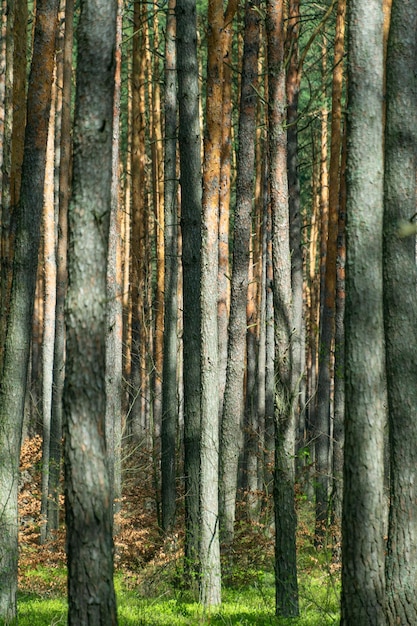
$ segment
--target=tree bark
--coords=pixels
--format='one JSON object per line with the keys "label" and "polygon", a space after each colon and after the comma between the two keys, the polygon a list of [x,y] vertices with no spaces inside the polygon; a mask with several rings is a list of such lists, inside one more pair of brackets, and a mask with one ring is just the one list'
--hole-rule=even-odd
{"label": "tree bark", "polygon": [[15,251],[10,301],[0,394],[0,510],[2,533],[2,541],[0,545],[0,618],[6,622],[15,620],[16,616],[17,565],[18,553],[18,522],[17,499],[19,460],[29,359],[32,321],[35,293],[43,200],[47,138],[53,76],[58,4],[56,0],[40,0],[37,4],[33,54],[28,88],[27,113],[20,199],[16,213]]}
{"label": "tree bark", "polygon": [[200,437],[201,433],[200,412],[200,345],[201,323],[200,300],[201,209],[202,197],[201,162],[201,137],[199,111],[199,70],[197,58],[196,0],[177,0],[176,8],[177,30],[177,58],[178,80],[179,125],[180,180],[181,188],[181,221],[183,288],[183,364],[184,406],[184,464],[185,486],[185,563],[187,571],[194,574],[198,571],[199,522]]}
{"label": "tree bark", "polygon": [[259,16],[256,2],[247,2],[245,9],[245,30],[240,103],[236,189],[236,202],[233,241],[233,261],[231,281],[231,303],[228,336],[228,354],[225,391],[221,427],[220,452],[220,523],[222,542],[231,544],[234,534],[234,528],[238,464],[242,443],[242,431],[244,407],[244,378],[246,363],[247,300],[249,279],[249,249],[252,226],[251,222],[254,187],[255,145],[258,59],[259,45]]}
{"label": "tree bark", "polygon": [[417,622],[417,491],[416,460],[417,448],[416,433],[417,399],[415,381],[417,370],[417,355],[415,341],[415,331],[417,323],[417,281],[415,236],[399,238],[398,231],[401,224],[409,225],[409,221],[415,218],[416,207],[417,103],[417,83],[415,71],[415,62],[417,51],[417,2],[411,0],[402,2],[393,2],[387,57],[386,121],[385,134],[385,182],[384,243],[384,305],[389,418],[390,476],[390,505],[386,569],[387,587],[387,623],[410,625]]}
{"label": "tree bark", "polygon": [[267,18],[266,22],[268,63],[268,131],[270,198],[272,215],[272,246],[275,362],[275,378],[276,382],[274,416],[275,440],[274,494],[275,516],[275,564],[276,616],[293,617],[299,614],[295,539],[296,521],[294,494],[295,472],[295,425],[293,399],[297,391],[293,388],[291,336],[293,329],[291,278],[291,258],[290,254],[286,135],[284,123],[286,118],[286,103],[284,53],[284,2],[271,0],[267,4]]}
{"label": "tree bark", "polygon": [[116,603],[113,582],[112,494],[106,452],[105,413],[106,409],[105,352],[107,313],[106,273],[111,205],[112,167],[112,135],[115,62],[116,4],[107,0],[82,1],[78,30],[77,79],[74,127],[74,154],[73,185],[69,216],[69,259],[68,264],[69,284],[66,304],[67,344],[66,378],[64,391],[65,489],[67,537],[68,583],[68,625],[104,626],[117,624]]}
{"label": "tree bark", "polygon": [[346,337],[345,386],[346,400],[344,462],[344,488],[342,534],[342,579],[341,622],[343,626],[354,624],[381,626],[385,624],[384,529],[385,506],[383,496],[383,463],[386,392],[382,300],[383,140],[383,79],[382,4],[380,0],[352,0],[349,6],[348,125],[347,198],[347,252],[345,329]]}
{"label": "tree bark", "polygon": [[175,33],[176,35],[175,0],[169,2],[166,30],[165,59],[165,162],[164,166],[165,180],[164,192],[165,224],[165,270],[164,293],[165,304],[164,313],[164,346],[162,402],[161,447],[161,487],[162,509],[162,528],[165,533],[171,532],[174,528],[176,512],[176,442],[178,418],[178,382],[177,378],[178,364],[178,232],[176,154],[177,128],[177,108],[176,104],[177,90]]}

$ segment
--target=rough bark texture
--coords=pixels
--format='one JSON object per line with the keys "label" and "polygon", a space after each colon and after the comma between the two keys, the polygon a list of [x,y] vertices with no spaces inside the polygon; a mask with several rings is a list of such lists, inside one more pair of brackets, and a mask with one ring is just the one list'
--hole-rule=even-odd
{"label": "rough bark texture", "polygon": [[56,0],[42,0],[37,3],[32,65],[29,80],[27,107],[27,119],[20,199],[16,212],[16,227],[14,263],[1,384],[0,401],[0,522],[2,539],[0,545],[0,619],[11,622],[16,616],[17,565],[18,553],[18,523],[17,500],[18,476],[21,437],[29,359],[33,309],[34,304],[43,199],[47,138],[53,76],[55,44],[58,4]]}
{"label": "rough bark texture", "polygon": [[206,606],[215,606],[221,603],[221,582],[218,509],[219,466],[219,399],[217,308],[219,201],[222,135],[222,80],[223,70],[222,43],[223,9],[221,0],[209,0],[207,17],[208,25],[208,40],[206,119],[206,130],[204,140],[203,193],[202,202],[201,294],[201,450],[200,489],[200,548],[199,552],[201,568],[200,601]]}
{"label": "rough bark texture", "polygon": [[197,567],[199,528],[200,423],[200,333],[201,325],[200,302],[200,287],[201,211],[202,193],[201,170],[201,139],[199,113],[199,94],[197,52],[196,7],[195,0],[177,0],[176,8],[177,28],[177,57],[178,79],[180,171],[181,197],[182,270],[183,274],[183,356],[184,414],[184,460],[186,525],[185,548],[185,562],[190,571],[196,571]]}
{"label": "rough bark texture", "polygon": [[349,32],[347,206],[346,320],[346,398],[343,521],[342,532],[342,591],[341,624],[347,626],[353,624],[383,626],[385,622],[384,529],[383,468],[383,436],[386,419],[385,366],[382,306],[382,229],[383,183],[382,124],[383,82],[382,9],[381,0],[352,0],[349,4]]}
{"label": "rough bark texture", "polygon": [[417,371],[416,329],[417,325],[417,276],[415,254],[415,236],[398,238],[399,224],[408,222],[416,213],[417,123],[417,83],[415,69],[417,50],[417,2],[409,1],[393,2],[387,60],[387,100],[385,146],[384,282],[384,302],[389,418],[390,472],[390,507],[386,571],[387,587],[388,624],[410,625],[417,623],[417,480],[416,469],[417,447],[416,429],[417,409],[416,377]]}
{"label": "rough bark texture", "polygon": [[176,98],[177,93],[175,34],[176,30],[175,9],[175,0],[171,0],[168,10],[165,51],[165,163],[164,167],[165,179],[165,276],[164,297],[165,301],[164,316],[164,346],[162,402],[161,447],[161,475],[162,527],[166,533],[172,530],[175,522],[176,504],[176,440],[178,417],[178,389],[177,378],[178,346],[178,300],[177,296],[178,286],[178,235],[176,157],[176,136],[177,114]]}
{"label": "rough bark texture", "polygon": [[71,89],[74,0],[66,0],[65,7],[65,29],[63,50],[62,103],[60,149],[59,191],[58,241],[56,255],[57,266],[54,362],[52,397],[51,437],[48,511],[47,534],[59,528],[59,501],[61,470],[62,444],[62,402],[65,374],[65,315],[64,311],[67,280],[68,209],[70,192],[71,152]]}
{"label": "rough bark texture", "polygon": [[229,544],[233,541],[234,529],[238,463],[242,444],[242,432],[244,401],[244,383],[246,348],[245,341],[247,325],[247,303],[249,272],[249,248],[251,232],[252,200],[254,193],[255,139],[256,123],[257,83],[259,40],[259,16],[256,2],[246,2],[245,15],[245,27],[239,123],[239,147],[237,160],[236,205],[234,216],[233,261],[231,284],[231,303],[228,336],[228,357],[226,375],[226,382],[221,425],[220,458],[220,521],[222,541]]}
{"label": "rough bark texture", "polygon": [[284,66],[284,23],[283,2],[272,0],[267,3],[268,96],[268,133],[270,196],[272,216],[272,243],[275,363],[275,406],[274,410],[275,438],[274,502],[275,508],[275,560],[276,612],[277,616],[293,617],[298,615],[298,594],[295,535],[296,527],[296,517],[294,503],[295,457],[295,425],[293,405],[292,364],[291,336],[293,329],[289,227],[286,134],[284,127],[286,115],[285,71]]}
{"label": "rough bark texture", "polygon": [[332,356],[335,328],[336,276],[340,164],[341,144],[341,128],[343,73],[344,35],[346,0],[338,0],[337,10],[332,89],[331,141],[330,152],[329,179],[329,206],[324,287],[321,296],[322,310],[320,324],[319,366],[317,395],[318,401],[315,427],[316,503],[316,536],[319,541],[326,529],[328,520],[329,488],[330,417],[332,369]]}
{"label": "rough bark texture", "polygon": [[67,340],[66,378],[64,392],[65,488],[67,535],[69,625],[101,626],[117,624],[116,606],[113,582],[113,553],[111,488],[106,455],[105,434],[105,352],[107,296],[106,291],[106,272],[111,201],[112,165],[112,136],[116,15],[116,4],[108,0],[88,1],[82,2],[78,32],[77,85],[74,127],[74,158],[73,187],[69,215],[69,282],[66,306]]}

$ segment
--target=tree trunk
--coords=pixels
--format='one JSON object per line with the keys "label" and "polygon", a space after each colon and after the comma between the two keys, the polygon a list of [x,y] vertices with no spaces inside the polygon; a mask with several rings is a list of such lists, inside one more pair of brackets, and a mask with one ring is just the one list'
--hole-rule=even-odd
{"label": "tree trunk", "polygon": [[318,383],[317,394],[318,402],[315,428],[316,498],[316,540],[320,543],[327,527],[329,508],[329,475],[331,382],[333,374],[332,361],[332,351],[334,343],[335,326],[336,272],[338,224],[339,186],[341,144],[341,128],[344,38],[344,29],[346,0],[339,0],[337,11],[332,89],[331,147],[329,173],[329,209],[324,286],[321,296],[322,311],[321,320]]}
{"label": "tree trunk", "polygon": [[383,82],[382,4],[380,0],[351,0],[349,7],[348,131],[347,192],[347,249],[345,326],[346,338],[345,385],[346,401],[344,463],[344,488],[342,534],[342,578],[341,625],[348,626],[355,624],[381,626],[385,625],[384,528],[385,507],[383,497],[383,464],[386,391],[382,304],[383,132],[382,122]]}
{"label": "tree trunk", "polygon": [[259,41],[259,15],[256,9],[257,3],[246,2],[245,13],[245,27],[239,122],[239,147],[237,160],[236,203],[234,226],[233,262],[231,284],[231,304],[228,337],[228,357],[226,375],[226,384],[221,425],[220,454],[220,522],[222,541],[231,545],[234,533],[238,462],[242,444],[242,430],[244,406],[244,378],[246,363],[247,300],[249,268],[249,248],[251,232],[252,201],[254,189],[256,111],[257,96],[256,92],[257,80]]}
{"label": "tree trunk", "polygon": [[201,256],[201,436],[200,503],[200,547],[199,551],[201,570],[200,600],[204,606],[215,606],[221,603],[221,581],[218,508],[219,466],[219,390],[217,313],[218,291],[217,283],[218,271],[219,192],[221,163],[222,133],[222,85],[223,65],[222,46],[223,8],[221,0],[209,0],[207,17],[208,25],[206,124],[204,143]]}
{"label": "tree trunk", "polygon": [[62,105],[59,176],[59,198],[58,239],[56,255],[57,266],[54,361],[50,447],[50,460],[47,535],[50,536],[51,531],[59,529],[59,503],[62,448],[62,402],[65,374],[65,297],[67,285],[68,207],[69,203],[72,153],[71,155],[71,94],[74,0],[66,0],[65,7],[65,29],[63,51]]}
{"label": "tree trunk", "polygon": [[165,160],[164,168],[165,178],[165,198],[164,202],[165,216],[165,271],[164,294],[165,303],[164,314],[164,344],[162,402],[161,447],[161,488],[162,510],[162,529],[166,534],[174,529],[176,510],[176,444],[178,417],[178,382],[177,378],[178,348],[178,300],[177,296],[178,282],[178,230],[176,165],[177,117],[176,95],[177,91],[175,33],[176,35],[175,0],[169,2],[166,30],[165,61]]}
{"label": "tree trunk", "polygon": [[105,425],[107,456],[111,495],[110,499],[113,505],[113,512],[120,512],[122,491],[121,476],[122,413],[122,386],[123,382],[122,363],[122,298],[121,243],[121,212],[119,200],[119,188],[120,184],[119,167],[120,131],[121,54],[122,24],[122,8],[120,0],[118,0],[116,39],[115,68],[115,82],[113,108],[112,165],[111,200],[107,260],[107,303],[106,366],[106,406]]}
{"label": "tree trunk", "polygon": [[387,57],[387,72],[385,146],[384,278],[384,304],[389,418],[390,474],[390,506],[386,570],[387,586],[388,624],[417,624],[417,486],[416,463],[417,445],[416,434],[417,398],[415,382],[417,371],[417,354],[415,340],[417,321],[417,282],[415,236],[399,238],[398,229],[402,222],[408,226],[415,217],[416,208],[417,86],[415,63],[417,52],[417,2],[411,0],[402,2],[393,2]]}
{"label": "tree trunk", "polygon": [[55,234],[56,226],[54,192],[55,140],[56,90],[56,79],[52,89],[52,99],[49,124],[45,181],[43,219],[43,294],[44,304],[42,354],[42,475],[40,542],[44,543],[47,537],[47,513],[49,494],[50,453],[52,410],[53,364],[55,336],[56,290],[56,273]]}
{"label": "tree trunk", "polygon": [[274,415],[275,435],[274,497],[275,513],[275,564],[276,616],[293,617],[298,615],[298,593],[295,538],[296,522],[294,490],[295,474],[295,430],[294,395],[298,391],[293,388],[292,373],[292,356],[291,337],[293,329],[291,278],[291,258],[290,254],[286,135],[285,127],[286,109],[284,54],[284,2],[269,0],[267,6],[268,98],[268,133],[270,196],[272,216],[272,242],[275,362],[275,378],[276,382]]}
{"label": "tree trunk", "polygon": [[15,250],[9,312],[0,393],[0,422],[2,426],[0,438],[0,502],[2,537],[0,548],[0,618],[6,622],[14,620],[16,616],[17,565],[18,553],[18,520],[17,501],[19,458],[30,350],[30,343],[37,271],[43,199],[47,139],[53,75],[58,3],[54,0],[40,0],[37,4],[33,54],[29,81],[27,107],[27,118],[20,198],[16,213]]}
{"label": "tree trunk", "polygon": [[185,486],[185,560],[186,570],[191,573],[196,573],[198,566],[199,522],[200,437],[201,433],[200,412],[200,339],[201,327],[200,294],[201,214],[202,191],[201,172],[201,138],[199,112],[199,71],[197,57],[196,0],[177,0],[176,8],[177,28],[177,56],[178,78],[180,172],[181,198],[182,269],[183,273],[183,347],[184,423],[184,464]]}
{"label": "tree trunk", "polygon": [[67,340],[66,378],[64,392],[65,432],[65,489],[67,536],[69,626],[105,626],[118,624],[113,580],[112,494],[106,452],[105,413],[106,409],[105,364],[105,351],[107,312],[106,272],[111,204],[112,168],[112,134],[115,62],[116,4],[105,0],[94,2],[82,2],[78,33],[78,42],[74,147],[73,187],[69,215],[69,282],[66,306]]}

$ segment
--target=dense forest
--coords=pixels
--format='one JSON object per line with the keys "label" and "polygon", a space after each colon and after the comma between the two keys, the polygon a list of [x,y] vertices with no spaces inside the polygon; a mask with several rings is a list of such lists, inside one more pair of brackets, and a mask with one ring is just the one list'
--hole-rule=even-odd
{"label": "dense forest", "polygon": [[[37,558],[46,572],[63,566],[68,625],[169,624],[151,617],[123,618],[124,587],[138,591],[137,575],[151,559],[158,577],[174,562],[168,587],[183,593],[203,611],[185,623],[276,624],[297,623],[370,626],[417,625],[417,406],[415,329],[417,322],[416,210],[417,182],[417,0],[198,0],[2,0],[0,48],[0,190],[0,624],[17,624],[22,589]],[[331,572],[338,609],[330,620],[302,621],[306,605],[300,592],[307,554]],[[269,610],[252,617],[220,617],[225,598],[243,571],[272,576]]]}

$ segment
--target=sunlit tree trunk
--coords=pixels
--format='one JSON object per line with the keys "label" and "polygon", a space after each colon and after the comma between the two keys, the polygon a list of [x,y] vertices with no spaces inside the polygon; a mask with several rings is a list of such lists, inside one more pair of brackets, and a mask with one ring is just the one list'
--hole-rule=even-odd
{"label": "sunlit tree trunk", "polygon": [[0,393],[0,521],[2,529],[2,540],[0,544],[0,618],[6,622],[16,619],[17,566],[18,552],[18,520],[17,501],[19,458],[29,360],[32,319],[35,293],[43,199],[47,140],[53,76],[58,4],[56,0],[39,0],[36,9],[36,20],[32,60],[28,89],[27,112],[20,198],[16,211],[15,253],[13,267],[13,276]]}
{"label": "sunlit tree trunk", "polygon": [[386,623],[385,614],[384,530],[385,508],[383,493],[384,454],[384,429],[386,422],[386,395],[382,300],[383,140],[383,20],[381,0],[352,0],[349,5],[348,126],[347,199],[347,249],[345,326],[346,338],[345,385],[346,401],[344,463],[344,482],[342,536],[342,576],[341,625],[348,626],[354,624],[382,626]]}
{"label": "sunlit tree trunk", "polygon": [[298,615],[298,592],[295,543],[296,521],[294,494],[295,470],[295,416],[293,405],[296,391],[293,387],[291,336],[293,329],[291,270],[287,168],[287,137],[285,129],[286,105],[284,56],[284,2],[271,0],[267,4],[267,18],[266,23],[268,51],[268,138],[270,197],[272,216],[272,248],[275,358],[275,403],[274,412],[275,434],[274,500],[275,508],[275,565],[276,615],[288,617]]}
{"label": "sunlit tree trunk", "polygon": [[415,379],[417,372],[416,330],[417,324],[417,296],[416,245],[415,236],[398,237],[399,225],[410,226],[416,215],[417,83],[415,69],[417,50],[417,3],[413,0],[398,2],[393,0],[387,56],[386,122],[385,131],[385,184],[384,243],[384,303],[389,419],[390,473],[390,506],[386,570],[387,588],[388,624],[414,624],[417,620],[417,481],[415,460],[417,452],[416,428],[417,406]]}
{"label": "sunlit tree trunk", "polygon": [[113,107],[112,166],[111,199],[107,261],[107,316],[106,355],[106,406],[105,427],[107,455],[111,498],[114,512],[120,511],[121,487],[122,401],[122,382],[123,378],[122,369],[122,298],[121,243],[121,221],[122,217],[119,199],[120,178],[119,173],[120,139],[120,105],[121,83],[121,50],[122,28],[122,3],[118,0],[116,37],[115,72],[115,83]]}
{"label": "sunlit tree trunk", "polygon": [[52,91],[52,98],[48,136],[43,215],[43,273],[44,277],[43,284],[44,311],[43,322],[42,359],[42,456],[42,481],[40,543],[45,543],[47,535],[47,514],[49,490],[50,455],[52,408],[53,363],[55,336],[56,290],[56,247],[55,234],[56,226],[54,193],[55,137],[56,93],[56,79]]}
{"label": "sunlit tree trunk", "polygon": [[147,211],[145,160],[146,156],[145,145],[145,111],[146,107],[145,84],[145,64],[146,60],[145,47],[146,7],[144,2],[139,1],[134,3],[133,27],[134,31],[132,57],[132,117],[131,132],[132,136],[131,167],[132,190],[130,287],[131,291],[131,356],[130,379],[130,403],[128,417],[129,431],[136,441],[144,442],[147,436],[143,402],[145,391],[144,382],[145,326],[145,291],[146,281],[145,276],[146,234],[148,218]]}
{"label": "sunlit tree trunk", "polygon": [[318,401],[315,428],[315,455],[316,473],[315,477],[316,489],[316,540],[320,541],[326,529],[328,520],[329,491],[330,411],[332,368],[332,350],[334,342],[335,326],[336,272],[338,223],[340,161],[341,147],[341,126],[343,75],[344,29],[346,0],[339,0],[337,11],[332,89],[331,143],[329,173],[329,211],[324,284],[321,296],[322,310],[320,326],[319,366],[317,396]]}
{"label": "sunlit tree trunk", "polygon": [[223,8],[221,0],[209,0],[207,17],[208,25],[207,43],[208,47],[207,74],[206,123],[204,142],[201,255],[201,446],[200,491],[200,548],[199,552],[201,569],[200,600],[206,606],[215,606],[221,603],[221,580],[220,561],[218,492],[219,482],[219,394],[217,313],[218,291],[217,285],[218,273],[219,187],[220,183],[222,136],[222,91],[223,61],[222,50]]}
{"label": "sunlit tree trunk", "polygon": [[231,544],[234,534],[235,510],[239,454],[242,446],[242,432],[244,405],[244,379],[246,359],[247,302],[249,278],[249,252],[251,232],[252,202],[254,189],[256,110],[257,98],[256,94],[259,44],[259,16],[256,3],[246,3],[245,14],[245,40],[243,56],[239,126],[239,145],[237,161],[236,206],[234,219],[233,252],[233,262],[231,282],[231,304],[228,337],[228,356],[226,376],[226,384],[221,425],[220,456],[220,524],[223,543]]}

